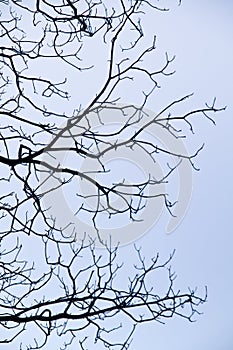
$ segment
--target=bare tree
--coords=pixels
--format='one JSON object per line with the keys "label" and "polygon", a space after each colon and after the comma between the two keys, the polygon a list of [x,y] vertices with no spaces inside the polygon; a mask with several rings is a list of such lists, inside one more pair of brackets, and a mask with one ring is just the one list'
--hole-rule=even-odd
{"label": "bare tree", "polygon": [[[28,2],[12,0],[1,18],[1,44],[0,48],[1,74],[0,106],[1,124],[0,128],[1,142],[0,216],[1,230],[1,283],[0,306],[1,344],[15,344],[21,349],[37,349],[49,346],[50,339],[56,336],[60,337],[60,349],[73,348],[87,349],[94,346],[112,349],[128,349],[134,330],[140,323],[156,321],[162,322],[176,314],[191,321],[198,305],[206,300],[206,294],[200,298],[193,289],[183,293],[174,288],[174,275],[169,266],[172,255],[166,262],[160,263],[157,256],[146,262],[140,249],[134,246],[139,261],[135,265],[136,272],[125,282],[122,273],[124,268],[117,258],[118,246],[102,236],[98,220],[102,213],[107,213],[109,218],[126,214],[131,221],[139,221],[141,213],[150,200],[161,200],[173,216],[173,204],[162,186],[183,161],[195,169],[194,160],[200,149],[190,155],[153,143],[146,135],[155,125],[176,139],[184,137],[184,132],[179,128],[182,123],[192,131],[191,116],[200,114],[214,122],[211,114],[221,110],[215,106],[215,101],[209,105],[177,115],[177,106],[185,102],[191,95],[182,97],[163,107],[151,117],[145,108],[148,100],[159,90],[158,78],[172,74],[170,63],[174,60],[166,54],[164,64],[151,70],[142,62],[155,51],[156,40],[155,36],[150,46],[145,48],[142,17],[149,11],[167,11],[150,1],[91,1],[70,0],[50,1],[40,0]],[[148,173],[146,181],[130,183],[124,177],[107,185],[109,171],[105,156],[123,150],[131,150],[143,153],[155,163],[160,156],[176,158],[176,165],[168,166],[165,174]],[[72,184],[76,188],[78,183],[85,183],[86,193],[75,190],[75,215],[89,215],[96,237],[63,217],[63,226],[51,212],[51,206],[58,204],[62,214],[63,202],[56,203],[56,193]],[[137,106],[130,104],[118,104],[125,90],[138,76],[142,76],[149,89],[146,93],[141,86],[142,97]],[[159,293],[151,281],[155,281],[157,270],[168,269],[168,288]],[[117,109],[121,121],[110,132],[102,129]],[[80,163],[89,162],[90,168],[82,170]],[[101,62],[97,60],[97,50],[102,50]],[[99,71],[101,76],[94,85],[93,80]],[[102,245],[103,251],[96,250],[96,245]]]}

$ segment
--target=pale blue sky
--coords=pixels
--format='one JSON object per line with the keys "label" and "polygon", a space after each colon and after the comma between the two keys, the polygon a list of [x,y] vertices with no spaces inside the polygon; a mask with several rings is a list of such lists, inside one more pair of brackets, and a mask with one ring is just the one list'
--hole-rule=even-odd
{"label": "pale blue sky", "polygon": [[[176,254],[173,262],[173,266],[178,275],[177,280],[177,286],[182,287],[189,286],[208,286],[208,303],[202,307],[204,314],[193,324],[177,319],[168,322],[165,326],[151,324],[141,328],[137,333],[132,346],[133,350],[146,349],[154,349],[193,350],[197,349],[214,350],[231,350],[233,346],[232,319],[233,308],[232,304],[233,278],[232,268],[233,248],[232,205],[233,185],[232,181],[233,159],[232,153],[233,149],[233,110],[232,106],[233,92],[232,86],[233,72],[233,46],[232,42],[233,32],[233,3],[229,1],[217,1],[207,0],[190,1],[184,0],[181,7],[175,8],[169,13],[160,15],[158,41],[162,48],[177,57],[173,65],[177,72],[174,76],[165,81],[165,90],[161,89],[161,98],[168,99],[192,92],[196,93],[191,106],[211,100],[215,95],[220,106],[227,105],[227,111],[216,116],[216,128],[208,122],[200,118],[194,122],[196,134],[193,139],[194,144],[205,142],[206,146],[197,159],[197,164],[202,170],[194,174],[194,186],[190,207],[184,219],[175,232],[168,236],[163,232],[168,220],[166,213],[156,226],[140,240],[140,244],[148,255],[154,251],[160,251],[162,256],[167,254],[176,248]],[[150,108],[156,108],[152,101]]]}
{"label": "pale blue sky", "polygon": [[[215,128],[210,122],[199,117],[193,121],[195,133],[187,144],[190,149],[195,149],[205,141],[205,147],[195,162],[202,170],[194,173],[192,199],[186,215],[176,230],[170,236],[164,232],[169,220],[169,214],[165,211],[156,225],[136,243],[142,247],[144,255],[149,257],[159,252],[165,260],[175,247],[176,252],[172,265],[177,274],[177,287],[184,290],[187,286],[200,288],[200,293],[204,292],[204,286],[208,285],[208,302],[200,309],[205,313],[197,318],[197,322],[192,324],[182,319],[168,320],[165,326],[158,323],[146,324],[136,331],[131,348],[133,350],[150,349],[171,350],[233,350],[232,321],[233,306],[231,301],[233,287],[232,258],[233,240],[231,195],[233,195],[232,173],[233,129],[232,87],[233,75],[233,48],[232,44],[233,30],[233,1],[201,0],[182,0],[182,6],[175,6],[175,1],[166,1],[172,10],[167,13],[154,13],[155,31],[157,38],[157,54],[154,58],[160,60],[166,50],[171,57],[174,53],[177,57],[172,66],[177,72],[174,76],[161,80],[162,87],[156,97],[148,101],[148,108],[155,111],[162,105],[191,92],[195,94],[190,106],[199,107],[216,97],[220,107],[226,105],[228,106],[226,111],[217,115]],[[133,90],[126,90],[125,102],[137,103],[136,91],[141,89],[135,84]],[[120,255],[129,257],[130,246],[120,248]],[[145,28],[145,34],[151,34],[150,20]],[[99,72],[95,81],[101,80],[103,72]],[[79,92],[85,98],[86,91],[84,87]],[[96,88],[88,84],[87,89]]]}

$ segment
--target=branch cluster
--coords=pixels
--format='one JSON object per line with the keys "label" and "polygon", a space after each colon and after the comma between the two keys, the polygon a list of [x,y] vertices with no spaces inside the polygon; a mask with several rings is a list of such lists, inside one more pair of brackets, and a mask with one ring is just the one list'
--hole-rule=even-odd
{"label": "branch cluster", "polygon": [[[182,294],[174,288],[174,276],[169,266],[171,257],[164,263],[159,263],[158,256],[146,264],[140,249],[136,248],[138,260],[133,277],[124,284],[119,278],[123,266],[117,261],[117,248],[102,239],[98,220],[104,212],[110,218],[126,215],[130,222],[140,220],[140,214],[151,200],[161,200],[172,216],[173,204],[163,186],[183,161],[195,169],[194,160],[199,151],[190,154],[153,140],[148,136],[156,130],[162,130],[175,140],[183,139],[184,133],[176,124],[187,126],[193,132],[191,118],[196,114],[212,120],[213,113],[220,111],[215,102],[177,116],[173,111],[176,106],[185,102],[191,95],[179,98],[152,115],[145,108],[148,101],[160,87],[159,78],[173,74],[170,68],[173,59],[166,55],[162,66],[148,69],[143,61],[156,51],[156,37],[152,38],[150,47],[144,47],[143,13],[168,10],[154,5],[153,1],[142,0],[124,1],[61,0],[57,1],[47,0],[24,1],[10,0],[8,10],[1,16],[0,29],[0,240],[0,312],[1,344],[18,344],[20,349],[40,349],[48,345],[51,338],[55,335],[64,340],[59,349],[65,349],[78,344],[80,349],[93,348],[89,344],[89,333],[99,350],[99,344],[110,349],[128,349],[137,324],[153,321],[161,322],[176,315],[183,317],[191,321],[199,305],[207,299],[197,296],[194,289]],[[163,157],[168,165],[162,174],[148,171],[144,179],[129,181],[123,170],[120,179],[109,179],[109,159],[122,152],[148,157],[154,165]],[[57,205],[62,212],[63,204],[56,194],[72,185],[71,190],[75,195],[75,215],[84,215],[84,220],[90,220],[96,234],[95,239],[79,227],[74,227],[68,236],[67,231],[72,225],[72,220],[63,217],[63,225],[59,224],[59,216],[51,214],[51,209]],[[125,89],[139,77],[145,80],[150,88],[142,93],[142,99],[137,106],[130,103],[118,104]],[[166,291],[160,295],[152,282],[160,269],[168,270],[168,286]],[[88,57],[88,48],[102,48],[104,58],[98,63],[97,52]],[[96,67],[103,73],[95,85],[93,73]],[[105,248],[102,254],[96,248],[97,240]],[[76,103],[84,89],[87,96]],[[85,192],[80,191],[79,185],[84,183]],[[170,156],[175,160],[173,165],[169,165]],[[130,330],[126,337],[123,328]]]}

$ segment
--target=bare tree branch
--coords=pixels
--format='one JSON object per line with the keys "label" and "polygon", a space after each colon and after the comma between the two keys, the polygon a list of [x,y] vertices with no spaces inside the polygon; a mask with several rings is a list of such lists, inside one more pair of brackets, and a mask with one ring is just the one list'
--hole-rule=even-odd
{"label": "bare tree branch", "polygon": [[[146,0],[125,1],[59,0],[44,0],[26,1],[13,0],[0,2],[9,5],[1,16],[0,27],[0,166],[1,170],[0,185],[0,281],[1,285],[0,310],[1,343],[20,349],[41,349],[47,345],[49,340],[60,337],[60,349],[67,349],[73,345],[80,349],[100,348],[117,349],[129,349],[133,334],[138,324],[155,321],[162,322],[176,315],[192,321],[199,312],[199,305],[206,301],[206,291],[202,297],[198,295],[196,289],[189,289],[184,293],[174,287],[175,276],[170,266],[173,254],[162,264],[157,254],[150,262],[146,261],[140,248],[135,247],[138,261],[127,281],[122,282],[120,277],[126,274],[124,265],[117,258],[118,246],[101,235],[101,215],[106,214],[109,219],[126,216],[131,223],[142,222],[141,213],[152,201],[161,202],[173,217],[176,200],[171,200],[164,186],[184,163],[192,169],[196,169],[195,158],[203,146],[198,147],[189,155],[183,147],[176,147],[189,131],[194,134],[193,117],[201,116],[215,123],[213,115],[225,109],[216,106],[216,102],[177,114],[175,108],[185,106],[192,94],[178,98],[151,115],[146,108],[148,101],[160,87],[160,79],[174,73],[172,66],[174,59],[166,54],[162,65],[156,65],[150,70],[144,61],[156,52],[156,36],[152,36],[150,46],[146,46],[143,28],[143,18],[148,12],[169,11]],[[121,154],[141,154],[153,164],[153,170],[145,169],[145,179],[129,180],[123,168],[117,180],[110,177],[109,159]],[[75,208],[74,218],[84,215],[84,221],[91,222],[90,230],[94,229],[95,237],[80,225],[74,225],[71,219],[62,215],[63,224],[59,223],[59,215],[54,215],[52,209],[58,206],[62,212],[64,204],[57,196],[60,190],[70,189],[75,198],[71,201]],[[136,106],[131,103],[119,103],[129,84],[139,78],[146,82],[146,87],[140,85],[141,99]],[[168,284],[166,289],[161,291],[155,281],[159,270],[168,271]],[[172,142],[164,143],[159,139],[151,139],[161,133]],[[160,161],[164,166],[162,174],[156,167]],[[95,55],[95,50],[102,54],[100,63]],[[95,73],[102,72],[99,80],[95,82]],[[81,185],[85,187],[85,191],[79,190]],[[98,250],[100,244],[104,250]]]}

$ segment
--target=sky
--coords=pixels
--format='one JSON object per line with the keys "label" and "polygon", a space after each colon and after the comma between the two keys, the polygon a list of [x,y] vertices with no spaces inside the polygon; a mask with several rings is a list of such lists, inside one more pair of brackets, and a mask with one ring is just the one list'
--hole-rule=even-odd
{"label": "sky", "polygon": [[[192,173],[192,191],[189,205],[184,216],[174,231],[168,234],[166,230],[170,219],[169,213],[164,210],[156,223],[140,238],[136,240],[136,244],[141,247],[145,256],[149,258],[159,252],[162,259],[166,259],[172,251],[177,250],[171,264],[177,275],[176,284],[182,291],[189,287],[198,287],[199,292],[204,294],[204,286],[208,286],[208,302],[201,307],[202,315],[198,316],[196,323],[190,323],[183,319],[175,318],[167,321],[165,325],[150,323],[143,325],[135,333],[131,347],[133,350],[146,349],[154,349],[193,350],[197,349],[214,350],[233,350],[232,319],[233,306],[231,302],[233,286],[232,257],[233,239],[231,198],[233,194],[232,173],[233,127],[232,106],[233,50],[232,44],[233,30],[233,5],[231,1],[201,0],[183,0],[181,6],[176,6],[175,1],[166,1],[171,8],[168,13],[159,12],[145,24],[145,36],[151,37],[151,21],[155,23],[154,27],[157,38],[156,58],[164,57],[166,51],[170,56],[177,55],[171,66],[177,73],[161,80],[161,88],[155,98],[149,100],[147,107],[152,111],[176,98],[194,92],[190,107],[200,107],[206,102],[211,102],[215,96],[219,107],[227,105],[227,109],[215,116],[216,126],[206,119],[200,117],[193,119],[195,135],[190,134],[186,146],[188,150],[193,150],[205,143],[204,149],[198,156],[195,163],[201,170]],[[127,89],[122,102],[137,102],[136,92],[139,81],[132,90]],[[128,244],[119,248],[120,256],[126,257],[132,245]],[[101,76],[101,72],[96,72],[96,82]],[[87,85],[87,89],[94,88]]]}
{"label": "sky", "polygon": [[[164,49],[176,55],[174,63],[176,74],[166,81],[166,94],[165,99],[175,95],[180,95],[194,91],[194,104],[201,102],[210,101],[215,95],[220,106],[228,105],[226,111],[216,116],[216,126],[212,126],[208,121],[199,119],[194,121],[195,135],[194,139],[197,144],[205,143],[204,149],[197,158],[197,164],[201,171],[193,173],[193,190],[190,205],[183,220],[175,231],[168,235],[164,232],[168,218],[165,214],[153,228],[138,241],[148,255],[155,250],[166,255],[175,248],[176,252],[172,265],[177,274],[177,283],[178,287],[208,285],[208,302],[202,307],[203,315],[199,316],[196,322],[191,324],[179,319],[174,319],[167,322],[165,326],[151,324],[141,328],[134,339],[133,349],[155,349],[192,350],[196,349],[215,350],[219,349],[228,350],[233,349],[232,320],[233,307],[231,302],[233,286],[232,259],[233,238],[231,197],[233,193],[232,174],[232,158],[233,143],[232,134],[233,126],[232,107],[233,49],[232,45],[233,25],[232,19],[233,11],[233,5],[231,1],[206,1],[182,1],[182,6],[173,9],[158,22],[158,43]],[[150,108],[155,108],[152,101]]]}

